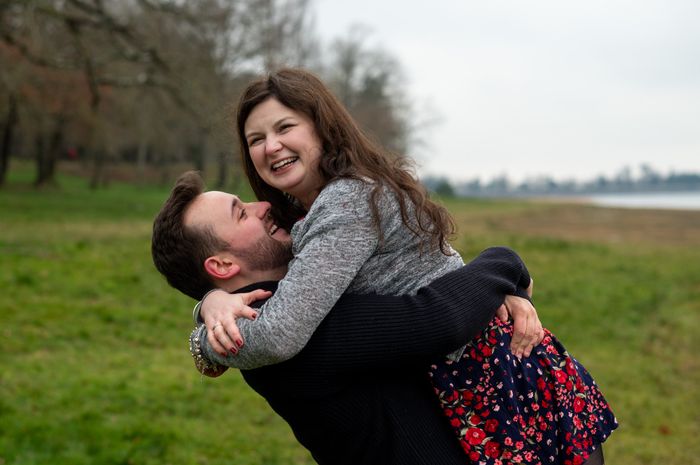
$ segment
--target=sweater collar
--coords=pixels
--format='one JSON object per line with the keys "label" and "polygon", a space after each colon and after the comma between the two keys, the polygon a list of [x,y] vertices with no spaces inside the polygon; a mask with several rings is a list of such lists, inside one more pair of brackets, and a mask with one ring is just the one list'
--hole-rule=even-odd
{"label": "sweater collar", "polygon": [[241,293],[250,292],[254,290],[259,289],[275,292],[277,289],[278,281],[264,281],[262,282],[252,283],[252,284],[245,286],[234,291],[234,293]]}

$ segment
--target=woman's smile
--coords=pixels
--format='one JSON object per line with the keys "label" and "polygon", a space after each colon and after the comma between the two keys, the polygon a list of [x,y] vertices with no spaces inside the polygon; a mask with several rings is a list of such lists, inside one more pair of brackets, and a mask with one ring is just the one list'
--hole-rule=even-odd
{"label": "woman's smile", "polygon": [[271,97],[256,106],[250,113],[245,123],[245,135],[250,157],[257,172],[265,183],[298,199],[307,209],[320,191],[323,184],[322,178],[318,171],[318,165],[322,151],[322,145],[311,119],[304,114],[293,110],[285,106],[276,99]]}
{"label": "woman's smile", "polygon": [[271,170],[274,172],[284,172],[286,167],[288,168],[300,158],[298,157],[289,157],[276,162],[271,165]]}

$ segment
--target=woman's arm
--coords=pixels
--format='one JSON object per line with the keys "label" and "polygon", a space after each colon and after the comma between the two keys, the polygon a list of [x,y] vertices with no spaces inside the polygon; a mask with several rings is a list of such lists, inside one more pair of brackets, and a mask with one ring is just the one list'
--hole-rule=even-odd
{"label": "woman's arm", "polygon": [[[360,181],[342,179],[329,184],[315,201],[303,222],[295,226],[293,233],[295,257],[290,263],[287,275],[280,283],[275,295],[262,306],[255,321],[238,319],[236,323],[245,343],[229,363],[233,366],[248,369],[281,362],[294,356],[304,347],[317,327],[350,284],[362,266],[375,252],[378,242],[378,235],[373,223],[369,206],[370,185]],[[201,312],[208,311],[206,300]],[[210,323],[212,319],[205,316],[205,322]]]}
{"label": "woman's arm", "polygon": [[[531,281],[528,271],[516,252],[502,247],[495,247],[486,250],[470,263],[436,280],[413,296],[344,295],[319,327],[307,345],[294,360],[296,365],[325,373],[369,369],[388,364],[425,363],[436,356],[443,355],[461,346],[484,328],[507,294],[528,296],[523,286]],[[235,366],[236,356],[222,357],[212,351],[205,337],[206,328],[199,326],[192,336],[202,342],[201,353],[198,366],[203,373],[213,377],[221,374],[227,365]],[[201,369],[206,364],[208,372]]]}

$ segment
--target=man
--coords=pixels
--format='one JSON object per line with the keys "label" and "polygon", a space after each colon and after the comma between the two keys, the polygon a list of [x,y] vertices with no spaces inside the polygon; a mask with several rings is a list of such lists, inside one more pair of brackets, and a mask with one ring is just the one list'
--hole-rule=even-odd
{"label": "man", "polygon": [[[456,349],[480,331],[493,316],[507,294],[525,295],[531,279],[518,256],[504,248],[488,249],[467,266],[438,280],[412,297],[343,295],[300,354],[285,362],[241,372],[246,380],[290,425],[296,436],[320,464],[464,464],[466,458],[440,410],[426,372],[431,361]],[[268,296],[285,273],[287,261],[291,258],[289,234],[273,225],[267,202],[242,203],[237,197],[221,192],[203,192],[201,177],[187,172],[178,182],[155,221],[152,247],[154,262],[172,285],[197,300],[213,287],[240,293],[246,303]],[[215,325],[216,337],[207,334],[203,325],[195,331],[195,356],[201,356],[208,367],[236,366],[236,355],[221,356],[241,348],[246,326],[258,322],[242,320],[240,326],[243,335],[227,330],[228,323]],[[515,308],[530,302],[510,296]],[[255,312],[250,308],[243,317],[253,318]]]}

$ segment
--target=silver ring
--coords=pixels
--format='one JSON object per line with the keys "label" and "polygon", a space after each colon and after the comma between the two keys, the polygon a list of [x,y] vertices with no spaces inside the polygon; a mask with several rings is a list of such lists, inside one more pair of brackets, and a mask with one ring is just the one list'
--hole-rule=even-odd
{"label": "silver ring", "polygon": [[215,329],[219,326],[222,326],[222,323],[220,322],[216,322],[212,328],[212,332],[216,330]]}

